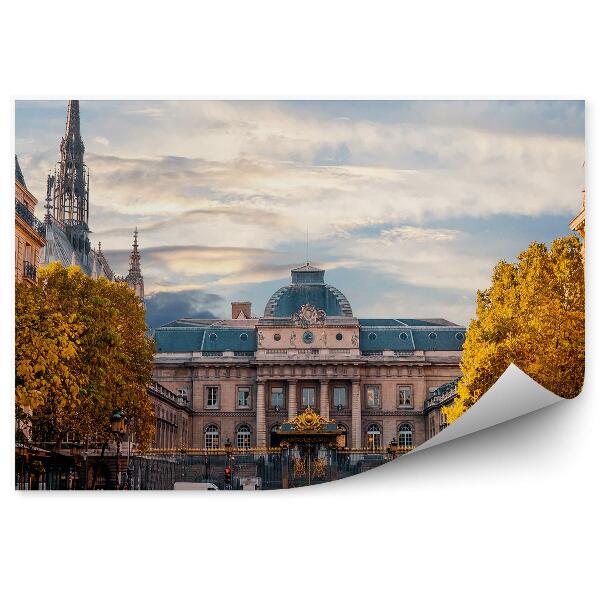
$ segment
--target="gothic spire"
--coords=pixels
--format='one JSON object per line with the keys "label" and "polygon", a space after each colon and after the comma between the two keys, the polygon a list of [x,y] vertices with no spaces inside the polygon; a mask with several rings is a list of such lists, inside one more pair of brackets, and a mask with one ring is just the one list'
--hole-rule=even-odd
{"label": "gothic spire", "polygon": [[138,243],[138,231],[137,226],[134,231],[134,237],[132,246],[132,250],[130,254],[130,262],[129,271],[125,279],[129,286],[134,290],[136,294],[144,302],[144,285],[140,261],[141,256],[139,252]]}
{"label": "gothic spire", "polygon": [[60,148],[60,161],[57,166],[56,183],[54,190],[54,216],[56,220],[68,226],[81,226],[87,230],[87,225],[89,209],[89,176],[84,160],[85,149],[80,131],[79,100],[70,100],[68,104],[65,134],[61,141]]}
{"label": "gothic spire", "polygon": [[80,131],[79,100],[68,100],[67,117],[65,134],[65,138],[73,137],[81,139]]}
{"label": "gothic spire", "polygon": [[140,255],[138,247],[138,231],[137,226],[134,231],[134,238],[132,247],[132,251],[130,255],[130,266],[129,270],[128,277],[137,276],[141,277]]}

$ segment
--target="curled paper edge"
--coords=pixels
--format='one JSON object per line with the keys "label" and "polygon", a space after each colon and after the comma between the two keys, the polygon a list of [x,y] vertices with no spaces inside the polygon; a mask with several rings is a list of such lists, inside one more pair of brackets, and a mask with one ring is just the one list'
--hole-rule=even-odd
{"label": "curled paper edge", "polygon": [[505,422],[523,415],[554,404],[563,399],[537,383],[515,365],[511,364],[491,388],[465,413],[451,425],[426,442],[414,449],[411,454]]}

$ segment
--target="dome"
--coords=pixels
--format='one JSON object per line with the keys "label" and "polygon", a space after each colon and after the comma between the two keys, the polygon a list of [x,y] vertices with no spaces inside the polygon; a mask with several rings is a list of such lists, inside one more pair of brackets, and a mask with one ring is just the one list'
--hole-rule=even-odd
{"label": "dome", "polygon": [[324,282],[324,271],[307,263],[307,264],[291,270],[291,284],[280,288],[273,294],[267,303],[264,313],[264,317],[288,317],[299,311],[303,304],[309,304],[318,309],[324,310],[327,316],[338,316],[353,317],[352,309],[345,295],[336,288]]}

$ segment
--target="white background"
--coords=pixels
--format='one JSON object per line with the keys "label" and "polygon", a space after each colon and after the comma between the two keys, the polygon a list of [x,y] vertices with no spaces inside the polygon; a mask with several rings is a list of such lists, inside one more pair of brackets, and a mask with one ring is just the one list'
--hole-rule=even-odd
{"label": "white background", "polygon": [[598,290],[592,278],[598,262],[597,236],[588,239],[588,349],[586,389],[580,398],[402,460],[357,478],[308,490],[246,494],[77,494],[18,494],[13,491],[13,382],[12,259],[13,103],[15,97],[98,98],[124,97],[447,98],[583,98],[587,100],[588,232],[595,215],[593,156],[598,129],[594,111],[598,102],[597,38],[589,2],[423,2],[407,4],[384,2],[180,2],[106,2],[90,4],[70,1],[15,3],[3,9],[0,37],[2,63],[3,212],[1,221],[2,287],[2,515],[1,536],[4,597],[89,598],[239,597],[558,598],[594,598],[599,527],[598,462]]}

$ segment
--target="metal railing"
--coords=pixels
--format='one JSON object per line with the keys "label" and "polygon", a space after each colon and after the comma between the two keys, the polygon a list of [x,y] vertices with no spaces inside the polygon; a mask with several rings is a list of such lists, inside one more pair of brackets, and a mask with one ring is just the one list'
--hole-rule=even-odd
{"label": "metal railing", "polygon": [[19,200],[15,199],[15,208],[16,214],[20,217],[29,225],[41,236],[45,238],[46,236],[46,230],[45,223],[36,218],[32,212],[28,209],[26,205]]}
{"label": "metal railing", "polygon": [[161,397],[169,400],[183,406],[187,405],[187,399],[180,395],[175,394],[170,390],[153,380],[148,386],[148,389],[153,392],[157,395]]}
{"label": "metal railing", "polygon": [[460,378],[455,378],[455,379],[437,388],[425,402],[425,408],[438,405],[445,404],[456,396],[458,392],[458,383]]}

